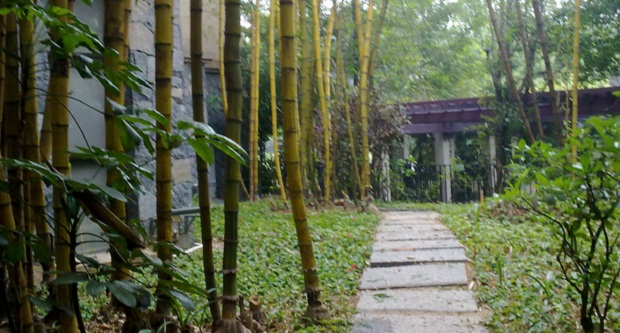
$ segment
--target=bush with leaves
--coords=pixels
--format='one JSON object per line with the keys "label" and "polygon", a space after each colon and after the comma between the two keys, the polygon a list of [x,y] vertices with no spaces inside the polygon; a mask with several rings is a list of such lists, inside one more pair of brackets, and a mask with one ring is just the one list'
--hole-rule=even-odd
{"label": "bush with leaves", "polygon": [[[574,138],[570,139],[566,146],[557,148],[543,142],[537,142],[528,147],[524,141],[519,142],[515,170],[519,175],[508,194],[517,198],[519,203],[534,213],[539,220],[548,224],[561,244],[559,251],[555,254],[565,280],[570,286],[579,305],[580,324],[584,332],[604,332],[610,313],[618,310],[618,304],[613,301],[614,294],[619,293],[620,259],[620,211],[620,117],[610,118],[593,117],[587,121]],[[525,187],[534,188],[534,194],[530,195],[523,191]],[[578,153],[571,153],[574,147]]]}

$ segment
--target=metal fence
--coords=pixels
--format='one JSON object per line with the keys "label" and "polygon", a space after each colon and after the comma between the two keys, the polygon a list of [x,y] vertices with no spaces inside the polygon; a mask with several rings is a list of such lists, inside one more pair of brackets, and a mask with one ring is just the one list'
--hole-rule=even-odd
{"label": "metal fence", "polygon": [[405,166],[409,169],[405,171],[403,179],[407,194],[408,200],[419,202],[443,202],[447,201],[456,202],[465,202],[478,201],[480,197],[481,191],[488,193],[492,190],[490,184],[491,180],[491,170],[490,166],[455,164],[457,165],[432,165],[414,164]]}

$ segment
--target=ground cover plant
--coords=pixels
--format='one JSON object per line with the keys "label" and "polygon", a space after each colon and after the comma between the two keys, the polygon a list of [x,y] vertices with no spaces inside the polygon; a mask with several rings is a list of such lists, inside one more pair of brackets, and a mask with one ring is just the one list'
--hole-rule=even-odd
{"label": "ground cover plant", "polygon": [[[474,291],[482,307],[490,311],[487,324],[492,332],[580,332],[579,297],[562,277],[562,271],[556,259],[561,242],[553,236],[553,226],[541,222],[531,213],[519,208],[515,204],[498,198],[490,200],[486,204],[439,205],[407,203],[380,203],[378,206],[393,209],[430,209],[440,212],[445,223],[455,234],[466,249],[467,255],[472,261],[471,274],[475,284]],[[620,294],[616,291],[611,300],[613,311],[609,312],[607,328],[608,332],[620,331]]]}
{"label": "ground cover plant", "polygon": [[[375,226],[379,219],[376,215],[331,209],[319,210],[309,210],[309,222],[315,247],[317,263],[321,268],[319,274],[330,319],[314,324],[306,323],[301,316],[306,305],[301,276],[297,243],[290,210],[281,209],[267,201],[242,203],[239,224],[239,240],[238,293],[246,299],[253,294],[259,296],[267,317],[269,332],[349,332],[351,317],[355,310],[358,281],[370,253]],[[201,250],[177,257],[178,268],[186,273],[188,281],[201,288],[204,284]],[[222,240],[224,233],[223,205],[215,205],[212,210],[215,267],[222,267]],[[184,309],[179,321],[191,323],[198,328],[211,321],[206,297],[195,298],[194,311],[187,313]],[[101,298],[91,299],[85,306],[91,309],[97,304],[105,305]],[[195,235],[199,240],[200,224],[196,221]],[[221,274],[216,274],[218,287],[222,285]],[[97,317],[98,310],[93,310],[94,315],[87,313],[88,317]]]}

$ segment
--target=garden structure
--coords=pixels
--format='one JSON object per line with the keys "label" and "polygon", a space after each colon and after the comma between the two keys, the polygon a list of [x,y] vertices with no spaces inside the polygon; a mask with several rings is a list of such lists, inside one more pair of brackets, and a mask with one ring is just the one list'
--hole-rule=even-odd
{"label": "garden structure", "polygon": [[[403,104],[409,123],[404,125],[402,129],[405,135],[414,137],[431,134],[434,140],[435,165],[424,165],[418,166],[416,171],[422,182],[439,182],[440,193],[437,200],[446,203],[454,202],[454,189],[452,180],[454,171],[453,160],[456,154],[455,147],[455,135],[461,133],[474,133],[496,115],[494,108],[494,98],[467,98],[445,100],[427,101]],[[579,90],[579,101],[580,105],[579,120],[583,120],[595,115],[620,115],[620,99],[613,95],[613,91],[618,91],[620,87],[597,88]],[[466,191],[473,194],[468,196],[469,201],[478,199],[477,192],[481,189],[495,189],[497,177],[494,162],[496,154],[495,136],[488,136],[489,144],[489,162],[487,179],[480,179],[476,182],[472,182]],[[553,118],[549,93],[538,93],[537,101],[543,123],[553,123]],[[558,92],[557,98],[561,101],[568,101],[567,91]],[[522,99],[526,105],[532,105],[531,95],[523,95]],[[459,171],[468,171],[468,165],[462,165]],[[404,150],[407,155],[410,147],[405,145]],[[565,108],[570,109],[570,102]]]}

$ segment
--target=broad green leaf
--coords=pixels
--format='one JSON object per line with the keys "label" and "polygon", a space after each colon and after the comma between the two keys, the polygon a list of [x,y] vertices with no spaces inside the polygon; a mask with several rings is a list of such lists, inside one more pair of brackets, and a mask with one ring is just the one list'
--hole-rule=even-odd
{"label": "broad green leaf", "polygon": [[195,306],[193,301],[190,297],[183,293],[179,291],[174,290],[170,290],[170,294],[178,300],[183,307],[190,311],[192,311],[193,310]]}
{"label": "broad green leaf", "polygon": [[111,283],[106,283],[107,287],[114,296],[122,303],[129,307],[133,308],[137,305],[137,301],[133,289],[124,284],[120,283],[120,281],[115,281]]}
{"label": "broad green leaf", "polygon": [[200,157],[202,159],[208,164],[212,164],[214,160],[214,156],[212,148],[205,142],[199,139],[195,139],[191,138],[187,140],[188,143]]}
{"label": "broad green leaf", "polygon": [[86,290],[89,295],[93,297],[97,297],[98,296],[104,291],[106,287],[106,283],[101,282],[96,280],[90,280],[86,285]]}

